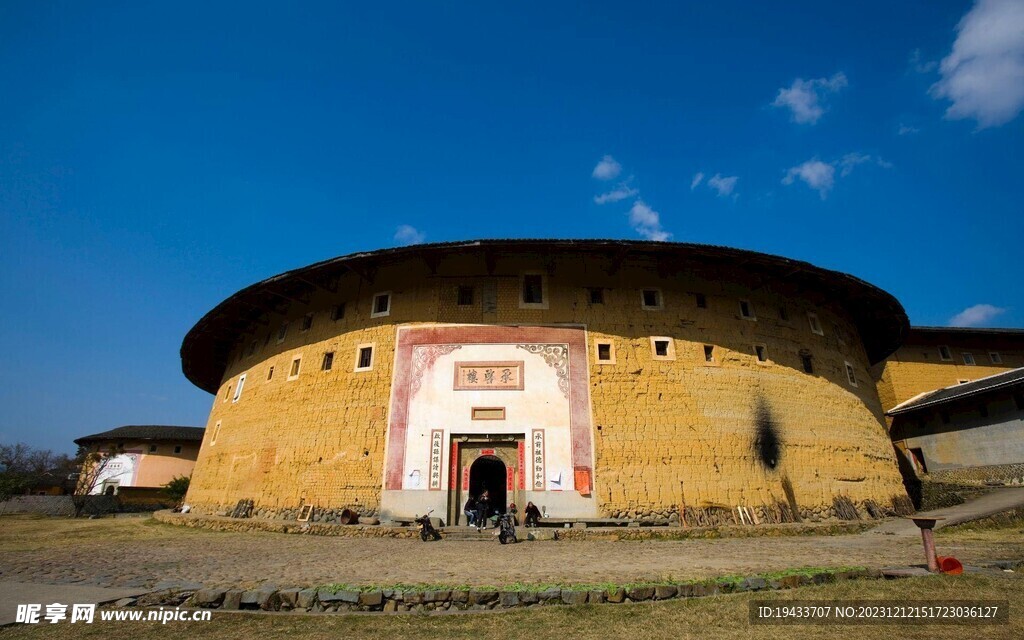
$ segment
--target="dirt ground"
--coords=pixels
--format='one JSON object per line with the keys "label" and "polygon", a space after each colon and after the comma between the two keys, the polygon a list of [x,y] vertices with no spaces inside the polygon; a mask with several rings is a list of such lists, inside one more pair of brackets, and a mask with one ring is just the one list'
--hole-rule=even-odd
{"label": "dirt ground", "polygon": [[[201,583],[206,586],[314,586],[332,583],[367,584],[451,583],[495,586],[518,583],[589,583],[698,578],[765,572],[804,567],[862,566],[872,568],[923,563],[920,538],[871,532],[856,535],[633,542],[593,541],[528,542],[504,547],[496,542],[445,541],[428,543],[412,540],[380,538],[364,539],[321,537],[267,533],[214,532],[161,524],[147,518],[115,518],[92,520],[0,516],[0,581],[152,588],[167,582]],[[979,536],[968,532],[938,533],[939,554],[955,556],[966,563],[1005,559],[1024,559],[1024,536],[1017,526]]]}

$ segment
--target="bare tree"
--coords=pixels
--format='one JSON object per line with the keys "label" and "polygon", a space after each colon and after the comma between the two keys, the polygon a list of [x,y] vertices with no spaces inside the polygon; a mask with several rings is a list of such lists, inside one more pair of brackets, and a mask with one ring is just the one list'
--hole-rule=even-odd
{"label": "bare tree", "polygon": [[65,454],[57,454],[50,450],[35,450],[25,443],[17,443],[12,445],[0,444],[0,501],[8,500],[11,496],[23,494],[42,485],[64,487],[69,474],[73,472],[75,467],[73,460]]}
{"label": "bare tree", "polygon": [[80,517],[90,500],[94,490],[104,478],[106,469],[116,456],[118,452],[112,445],[109,450],[101,452],[90,452],[85,448],[80,448],[78,458],[81,463],[75,490],[72,499],[74,506],[74,517]]}

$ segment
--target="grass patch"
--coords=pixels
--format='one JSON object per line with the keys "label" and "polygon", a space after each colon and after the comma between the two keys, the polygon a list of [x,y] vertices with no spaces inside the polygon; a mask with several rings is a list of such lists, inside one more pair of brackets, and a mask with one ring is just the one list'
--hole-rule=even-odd
{"label": "grass patch", "polygon": [[553,589],[561,589],[577,591],[586,591],[624,589],[670,585],[678,586],[687,585],[737,584],[748,578],[762,578],[768,581],[781,579],[791,576],[801,576],[810,577],[820,574],[831,574],[858,571],[865,571],[864,567],[841,566],[843,567],[804,567],[751,575],[729,575],[707,579],[639,581],[624,583],[565,583],[561,582],[541,583],[515,583],[500,585],[469,586],[464,584],[446,583],[402,583],[357,585],[345,583],[332,583],[319,586],[315,589],[334,593],[345,591],[365,592],[379,590],[408,591],[491,591],[537,592]]}

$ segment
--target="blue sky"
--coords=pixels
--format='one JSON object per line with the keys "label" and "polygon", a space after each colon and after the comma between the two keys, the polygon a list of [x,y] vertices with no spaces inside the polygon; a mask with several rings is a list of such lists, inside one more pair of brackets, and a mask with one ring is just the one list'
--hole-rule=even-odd
{"label": "blue sky", "polygon": [[218,301],[258,279],[327,257],[408,242],[490,237],[648,237],[727,245],[790,256],[857,275],[897,295],[915,324],[943,325],[969,308],[961,323],[1024,327],[1021,276],[1024,117],[1024,12],[1019,0],[981,2],[787,3],[546,3],[486,6],[494,3],[325,4],[4,2],[0,7],[0,439],[71,451],[73,437],[130,423],[204,424],[211,400],[181,375],[177,348],[189,327]]}

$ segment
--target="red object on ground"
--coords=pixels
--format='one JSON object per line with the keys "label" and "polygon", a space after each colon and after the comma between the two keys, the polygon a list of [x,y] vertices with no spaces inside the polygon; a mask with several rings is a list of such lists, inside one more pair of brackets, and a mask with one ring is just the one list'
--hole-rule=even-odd
{"label": "red object on ground", "polygon": [[939,569],[942,573],[953,575],[959,575],[963,573],[963,565],[956,558],[949,556],[938,556],[937,561]]}

